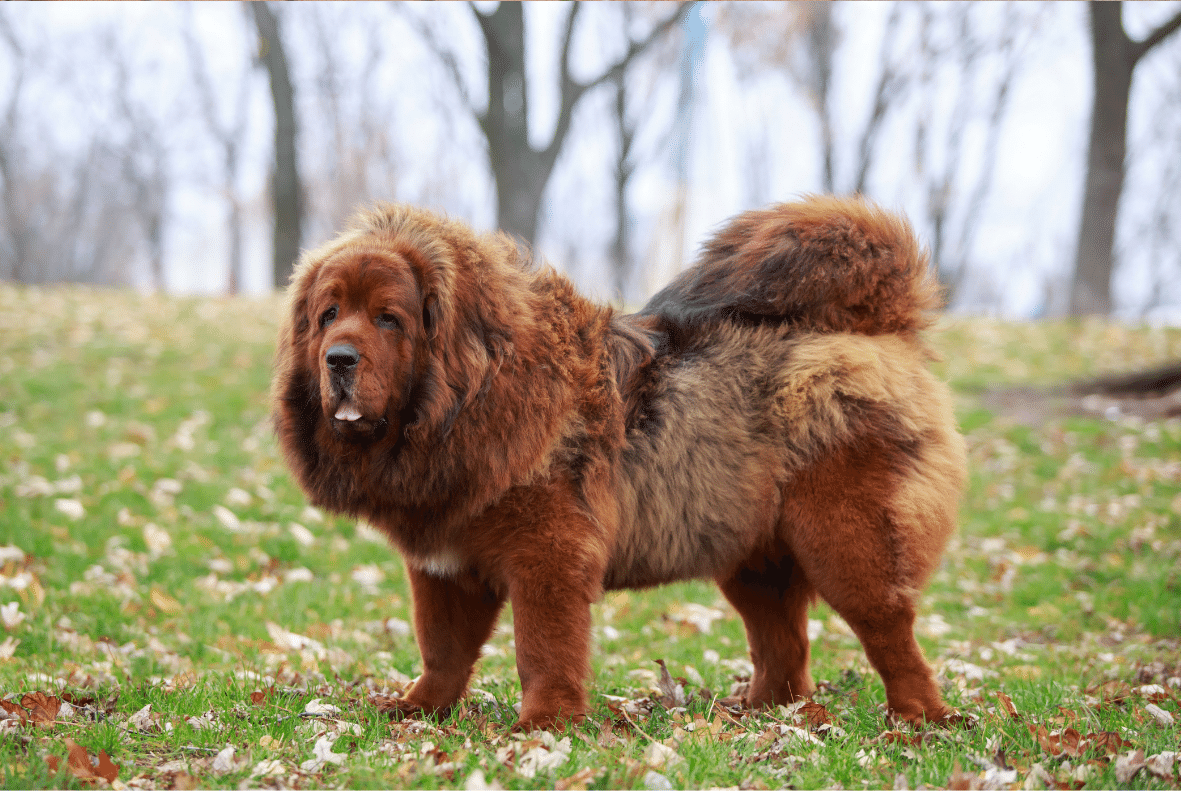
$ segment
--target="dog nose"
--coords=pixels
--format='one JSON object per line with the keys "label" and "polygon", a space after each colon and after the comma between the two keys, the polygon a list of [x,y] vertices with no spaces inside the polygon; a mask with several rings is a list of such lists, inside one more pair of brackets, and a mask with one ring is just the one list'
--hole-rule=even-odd
{"label": "dog nose", "polygon": [[339,374],[353,368],[359,363],[360,355],[356,348],[349,344],[338,344],[328,348],[325,358],[330,369]]}

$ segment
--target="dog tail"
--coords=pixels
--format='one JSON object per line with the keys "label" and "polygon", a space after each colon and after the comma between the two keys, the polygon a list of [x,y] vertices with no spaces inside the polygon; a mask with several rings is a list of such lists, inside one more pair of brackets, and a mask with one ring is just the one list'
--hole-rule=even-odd
{"label": "dog tail", "polygon": [[927,327],[941,304],[940,290],[929,265],[929,255],[921,247],[907,221],[860,198],[840,198],[824,196],[747,212],[732,220],[707,242],[697,262],[651,299],[640,315],[659,316],[665,323],[688,330],[719,322],[789,325],[804,330],[877,334],[890,333],[913,334]]}

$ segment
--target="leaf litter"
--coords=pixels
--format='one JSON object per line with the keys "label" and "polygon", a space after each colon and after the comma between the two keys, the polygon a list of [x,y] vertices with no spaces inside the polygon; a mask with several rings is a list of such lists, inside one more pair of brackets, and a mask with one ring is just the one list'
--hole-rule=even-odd
{"label": "leaf litter", "polygon": [[[1030,430],[964,409],[974,477],[962,528],[924,601],[919,634],[958,709],[978,727],[915,729],[887,724],[879,688],[846,624],[823,609],[808,624],[820,684],[814,700],[753,714],[733,704],[751,673],[736,614],[712,592],[678,587],[662,594],[609,595],[597,630],[618,680],[597,682],[593,721],[554,738],[507,736],[516,695],[510,629],[481,664],[479,687],[457,713],[435,722],[391,722],[375,713],[376,695],[401,695],[417,671],[403,577],[376,530],[343,523],[305,506],[284,475],[265,420],[265,378],[278,302],[185,301],[82,290],[18,293],[0,285],[0,318],[46,350],[35,357],[20,345],[0,347],[4,369],[47,378],[57,359],[79,371],[83,400],[34,406],[16,385],[0,382],[0,450],[11,463],[0,474],[0,499],[17,507],[17,533],[0,536],[0,724],[12,766],[53,756],[81,782],[162,788],[212,784],[301,786],[446,784],[494,787],[539,781],[559,787],[724,785],[1066,787],[1127,781],[1177,786],[1178,646],[1153,620],[1152,607],[1168,614],[1170,588],[1147,588],[1181,559],[1181,421],[1056,421]],[[1181,355],[1181,334],[1086,323],[1070,333],[978,320],[949,320],[935,339],[944,352],[942,374],[970,384],[989,370],[999,377],[1075,377],[1081,372]],[[89,734],[100,722],[126,735],[114,751],[122,767],[113,780]],[[935,770],[934,756],[948,753],[961,762],[955,771]],[[248,393],[247,407],[218,402],[217,393]],[[236,340],[232,353],[209,341],[227,329]],[[1061,668],[1081,669],[1078,680],[1056,687]],[[229,628],[198,633],[192,624],[220,620]],[[55,308],[27,311],[33,293]],[[225,365],[243,353],[259,365]],[[108,612],[102,628],[89,611]]]}

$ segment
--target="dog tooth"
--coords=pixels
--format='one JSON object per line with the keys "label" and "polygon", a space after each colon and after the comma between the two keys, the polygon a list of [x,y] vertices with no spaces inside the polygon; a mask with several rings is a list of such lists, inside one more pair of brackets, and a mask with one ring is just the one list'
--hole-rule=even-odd
{"label": "dog tooth", "polygon": [[335,419],[352,422],[362,418],[358,410],[354,407],[346,405],[342,405],[335,414]]}

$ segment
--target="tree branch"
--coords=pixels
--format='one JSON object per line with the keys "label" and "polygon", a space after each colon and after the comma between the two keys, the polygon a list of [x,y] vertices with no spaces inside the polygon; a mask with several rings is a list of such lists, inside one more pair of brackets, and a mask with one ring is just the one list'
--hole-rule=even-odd
{"label": "tree branch", "polygon": [[1181,12],[1179,12],[1170,19],[1161,25],[1141,41],[1133,43],[1132,54],[1132,62],[1135,63],[1154,47],[1181,27]]}
{"label": "tree branch", "polygon": [[630,42],[625,55],[596,78],[584,83],[576,82],[569,74],[569,52],[573,29],[574,18],[580,6],[576,4],[568,19],[563,45],[561,70],[562,78],[559,116],[554,135],[549,144],[542,153],[547,163],[555,160],[570,126],[574,109],[581,97],[589,90],[619,77],[636,58],[643,53],[672,27],[683,19],[695,3],[691,0],[678,4],[676,11],[653,27],[643,39]]}
{"label": "tree branch", "polygon": [[892,7],[886,22],[881,55],[881,70],[875,93],[873,109],[860,138],[858,170],[853,191],[859,194],[864,193],[867,185],[869,171],[873,163],[873,151],[881,125],[890,109],[891,102],[896,99],[908,80],[908,76],[898,70],[898,65],[892,60],[893,44],[900,21],[900,8],[897,4]]}
{"label": "tree branch", "polygon": [[[424,42],[445,67],[464,105],[482,123],[484,115],[476,110],[462,75],[454,52],[441,43],[425,20],[413,13],[408,12],[403,15],[408,22],[418,33]],[[483,26],[484,16],[470,3],[473,13]],[[402,9],[406,7],[401,4],[394,4],[394,9]]]}

